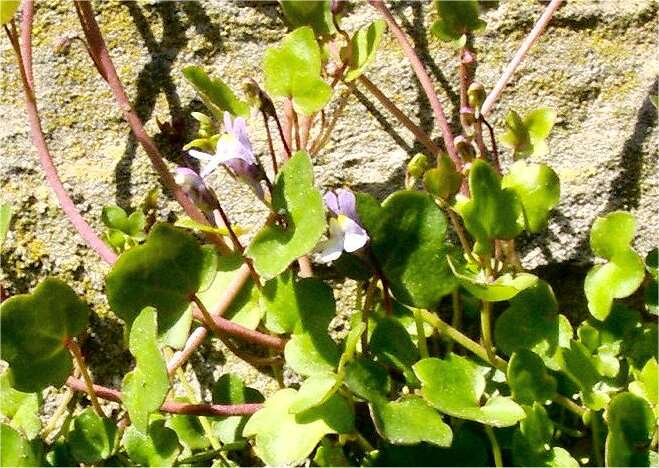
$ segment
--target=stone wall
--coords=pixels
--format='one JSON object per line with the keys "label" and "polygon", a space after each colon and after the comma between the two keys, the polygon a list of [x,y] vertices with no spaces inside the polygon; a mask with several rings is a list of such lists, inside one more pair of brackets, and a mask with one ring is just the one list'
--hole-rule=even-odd
{"label": "stone wall", "polygon": [[[571,0],[558,11],[547,33],[527,58],[504,93],[490,119],[500,134],[503,116],[511,106],[522,112],[544,104],[556,108],[560,118],[550,137],[551,152],[545,159],[561,176],[563,198],[546,233],[521,240],[525,265],[540,268],[549,275],[561,270],[552,283],[559,292],[571,281],[564,272],[575,272],[579,288],[591,256],[588,245],[588,230],[595,217],[614,209],[632,210],[640,224],[635,246],[644,254],[658,242],[657,114],[648,97],[657,91],[657,4],[654,0],[614,1]],[[155,120],[191,123],[189,111],[203,109],[179,71],[186,64],[199,64],[223,78],[237,90],[244,77],[262,78],[259,68],[264,49],[277,41],[286,30],[274,2],[215,1],[211,2],[102,2],[95,2],[97,16],[118,71],[142,119],[171,162],[181,158],[175,143],[160,134]],[[148,159],[130,133],[104,82],[99,78],[80,42],[74,40],[66,53],[54,50],[63,37],[82,35],[71,1],[37,0],[34,53],[37,94],[48,142],[64,184],[90,225],[101,232],[100,209],[109,203],[131,208],[158,182]],[[101,289],[107,268],[74,231],[47,185],[30,140],[15,61],[7,40],[0,41],[0,116],[0,180],[2,201],[12,203],[16,215],[2,255],[2,281],[10,293],[28,292],[43,277],[53,274],[65,278],[89,300],[98,315],[93,328],[111,334],[111,339],[90,342],[109,357],[113,352],[107,343],[121,339],[121,331],[110,315]],[[347,185],[382,196],[401,186],[406,162],[421,147],[364,89],[350,96],[346,114],[339,122],[329,145],[315,159],[318,182],[324,186]],[[543,1],[508,0],[484,13],[488,29],[475,40],[478,57],[477,77],[489,89],[543,9]],[[426,36],[423,28],[434,19],[428,3],[408,2],[395,5],[392,11],[410,34],[435,83],[448,114],[456,120],[457,63],[454,51]],[[427,100],[396,42],[388,36],[367,74],[392,100],[438,140]],[[247,190],[227,179],[212,181],[232,217],[243,224],[257,226],[262,215]],[[375,19],[374,10],[360,2],[344,24],[350,31]],[[266,154],[264,132],[258,118],[252,121],[256,149]],[[174,203],[161,196],[161,215],[164,220],[181,211]],[[510,163],[510,155],[504,152],[503,163]]]}

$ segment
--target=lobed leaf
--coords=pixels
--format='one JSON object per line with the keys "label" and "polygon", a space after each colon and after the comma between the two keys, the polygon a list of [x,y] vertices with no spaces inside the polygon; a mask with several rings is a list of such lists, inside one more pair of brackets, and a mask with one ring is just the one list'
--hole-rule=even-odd
{"label": "lobed leaf", "polygon": [[347,82],[353,81],[363,74],[368,65],[374,60],[376,52],[381,42],[384,33],[386,29],[386,22],[380,19],[373,22],[368,26],[360,29],[354,34],[347,48],[342,54],[349,64],[346,72],[343,79]]}
{"label": "lobed leaf", "polygon": [[71,357],[65,345],[66,341],[80,334],[88,326],[89,308],[68,285],[56,278],[48,277],[37,286],[31,294],[16,295],[3,302],[0,308],[0,339],[2,359],[8,362],[13,376],[15,389],[24,392],[34,392],[42,390],[50,385],[60,387],[71,373],[73,367]]}
{"label": "lobed leaf", "polygon": [[332,17],[332,13],[330,9],[330,0],[308,0],[304,1],[292,0],[280,0],[280,4],[285,17],[290,27],[294,29],[303,26],[310,26],[313,30],[316,36],[330,36],[336,33],[336,29]]}
{"label": "lobed leaf", "polygon": [[73,427],[68,436],[69,447],[72,455],[78,462],[89,465],[96,465],[101,461],[107,459],[112,453],[114,449],[117,432],[117,427],[112,420],[97,415],[92,408],[87,408],[73,419]]}
{"label": "lobed leaf", "polygon": [[431,32],[442,41],[457,41],[464,35],[470,32],[480,31],[485,28],[486,23],[479,18],[479,6],[477,0],[435,0],[435,5],[440,18],[431,27]]}
{"label": "lobed leaf", "polygon": [[535,402],[543,402],[553,399],[556,394],[557,388],[557,383],[555,378],[549,373],[542,360],[539,356],[531,351],[524,349],[520,349],[512,355],[507,368],[507,381],[510,387],[513,399],[519,403],[529,405]]}
{"label": "lobed leaf", "polygon": [[264,279],[270,280],[285,270],[295,259],[308,253],[315,247],[326,228],[325,210],[321,195],[313,185],[313,170],[311,160],[306,152],[300,151],[292,156],[281,169],[277,176],[273,189],[272,210],[284,216],[286,225],[267,225],[258,232],[244,253],[252,259],[256,270]]}
{"label": "lobed leaf", "polygon": [[228,112],[235,117],[247,117],[249,114],[249,105],[238,98],[224,81],[218,78],[211,78],[201,67],[189,65],[183,68],[182,72],[185,77],[195,89],[204,103],[219,122],[223,122],[223,118],[224,112]]}
{"label": "lobed leaf", "polygon": [[123,436],[122,443],[131,459],[136,464],[144,466],[172,466],[177,457],[180,452],[180,448],[177,437],[176,432],[165,426],[165,420],[159,419],[150,423],[148,427],[148,431],[143,432],[139,430],[133,425],[129,426]]}
{"label": "lobed leaf", "polygon": [[650,443],[657,428],[655,416],[647,401],[631,393],[625,392],[617,395],[612,399],[607,408],[606,416],[609,431],[606,439],[605,454],[607,466],[652,466],[651,461]]}
{"label": "lobed leaf", "polygon": [[540,108],[534,110],[522,119],[514,110],[510,111],[506,118],[506,132],[500,137],[503,144],[513,149],[515,158],[528,156],[535,157],[541,157],[547,154],[549,150],[546,140],[556,120],[557,115],[555,111],[549,108]]}

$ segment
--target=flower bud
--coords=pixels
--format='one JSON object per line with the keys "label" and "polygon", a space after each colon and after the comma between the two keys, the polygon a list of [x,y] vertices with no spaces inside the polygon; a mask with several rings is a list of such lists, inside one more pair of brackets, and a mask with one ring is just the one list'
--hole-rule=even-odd
{"label": "flower bud", "polygon": [[474,62],[475,60],[475,54],[471,51],[470,50],[465,48],[463,51],[461,58],[461,62],[464,64],[470,64]]}
{"label": "flower bud", "polygon": [[427,191],[434,196],[448,201],[459,191],[461,186],[463,177],[456,169],[454,163],[445,153],[438,157],[438,164],[436,168],[432,168],[425,172],[423,179],[424,185]]}
{"label": "flower bud", "polygon": [[427,156],[421,153],[417,153],[410,161],[407,166],[407,172],[410,176],[418,179],[422,177],[424,173],[429,167],[429,161]]}
{"label": "flower bud", "polygon": [[486,98],[486,94],[485,89],[481,83],[477,82],[473,82],[469,87],[467,92],[468,96],[468,102],[471,107],[476,110],[479,110]]}
{"label": "flower bud", "polygon": [[464,161],[471,161],[476,155],[476,150],[472,144],[468,139],[461,135],[453,139],[457,151]]}
{"label": "flower bud", "polygon": [[465,130],[469,130],[475,122],[475,117],[473,108],[465,106],[460,109],[460,120],[462,125]]}

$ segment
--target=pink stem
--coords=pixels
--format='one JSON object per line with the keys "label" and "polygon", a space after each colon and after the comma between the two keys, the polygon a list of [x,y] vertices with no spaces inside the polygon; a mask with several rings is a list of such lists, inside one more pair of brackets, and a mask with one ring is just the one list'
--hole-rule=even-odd
{"label": "pink stem", "polygon": [[453,135],[440,102],[435,91],[434,86],[422,63],[402,30],[382,0],[368,0],[381,14],[384,18],[392,32],[400,44],[405,54],[410,62],[417,77],[429,101],[442,134],[445,146],[449,155],[456,165],[459,171],[462,167],[462,162],[453,143]]}
{"label": "pink stem", "polygon": [[[168,413],[181,414],[185,414],[201,416],[231,416],[250,415],[261,409],[263,405],[259,403],[238,404],[234,405],[204,404],[190,404],[171,401],[165,401],[159,410]],[[97,396],[106,400],[120,403],[122,399],[121,391],[98,385],[92,385]],[[69,377],[65,384],[72,389],[79,392],[87,392],[88,390],[84,382],[73,377]]]}
{"label": "pink stem", "polygon": [[535,43],[539,39],[554,13],[559,7],[563,0],[552,0],[536,23],[531,31],[524,40],[519,48],[495,85],[493,89],[488,95],[481,108],[480,115],[487,116],[500,95],[529,50]]}

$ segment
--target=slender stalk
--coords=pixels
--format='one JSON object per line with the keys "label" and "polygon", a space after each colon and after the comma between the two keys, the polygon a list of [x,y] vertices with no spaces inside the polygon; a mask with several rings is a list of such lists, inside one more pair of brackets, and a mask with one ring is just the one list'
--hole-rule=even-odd
{"label": "slender stalk", "polygon": [[599,413],[593,413],[591,419],[592,444],[592,448],[595,457],[596,465],[601,467],[605,466],[604,461],[602,454],[602,449],[600,439],[600,433],[601,429],[600,426]]}
{"label": "slender stalk", "polygon": [[[441,150],[423,130],[410,119],[372,82],[366,76],[362,74],[358,79],[361,84],[392,114],[415,136],[418,141],[424,145],[431,155],[436,156]],[[350,84],[351,89],[354,89],[354,85]]]}
{"label": "slender stalk", "polygon": [[582,417],[586,411],[586,410],[580,406],[570,399],[562,395],[556,395],[553,399],[554,402],[560,405],[574,413]]}
{"label": "slender stalk", "polygon": [[[283,104],[283,109],[284,113],[282,122],[283,132],[282,131],[283,140],[289,148],[293,147],[292,143],[293,139],[293,127],[294,111],[291,99],[286,99]],[[290,152],[289,155],[290,158]]]}
{"label": "slender stalk", "polygon": [[178,466],[203,466],[200,463],[215,459],[224,452],[242,450],[247,446],[247,442],[244,440],[241,441],[225,444],[220,448],[197,453],[186,458],[177,461]]}
{"label": "slender stalk", "polygon": [[[235,250],[242,255],[244,251],[244,248],[235,232],[229,219],[218,200],[216,209],[219,213],[222,220],[228,232]],[[254,282],[257,287],[260,288],[261,284],[259,276],[254,267],[250,259],[243,256],[244,263],[247,267]]]}
{"label": "slender stalk", "polygon": [[469,258],[474,263],[478,264],[478,260],[476,258],[473,253],[465,232],[456,214],[450,206],[446,206],[445,209],[449,217],[449,219],[458,237],[464,252]]}
{"label": "slender stalk", "polygon": [[493,430],[491,426],[484,425],[484,430],[490,442],[495,463],[495,466],[498,468],[503,467],[502,455],[501,450]]}
{"label": "slender stalk", "polygon": [[[190,404],[171,401],[167,401],[161,406],[160,411],[167,413],[209,416],[235,416],[250,415],[261,409],[263,405],[259,403],[238,404],[234,405],[202,404]],[[93,391],[101,398],[110,401],[121,402],[122,396],[120,391],[99,385],[93,385]],[[82,392],[88,392],[89,390],[83,381],[70,376],[66,381],[66,385],[75,391]]]}
{"label": "slender stalk", "polygon": [[266,130],[268,146],[271,157],[272,164],[273,170],[274,175],[276,175],[278,171],[278,167],[277,163],[276,154],[274,148],[273,141],[269,125],[268,118],[267,114],[262,110],[262,115],[264,123],[264,126]]}
{"label": "slender stalk", "polygon": [[291,157],[291,151],[290,147],[289,142],[286,138],[281,122],[276,112],[272,115],[275,120],[281,142],[284,148],[287,160]]}
{"label": "slender stalk", "polygon": [[[457,330],[460,330],[462,323],[462,306],[460,302],[460,296],[459,289],[456,288],[451,294],[452,312],[452,319],[451,326]],[[453,343],[452,339],[448,344],[447,349],[448,352],[452,352],[453,348]]]}
{"label": "slender stalk", "polygon": [[496,355],[492,338],[492,327],[491,323],[492,315],[492,306],[490,301],[482,301],[481,318],[481,338],[490,362],[494,362],[497,356]]}
{"label": "slender stalk", "polygon": [[[156,145],[145,130],[137,113],[133,110],[122,83],[117,73],[98,25],[90,2],[81,0],[75,0],[75,5],[79,10],[82,28],[89,46],[89,51],[95,56],[95,61],[101,69],[116,101],[131,129],[136,139],[144,149],[165,186],[172,194],[188,215],[194,220],[203,224],[208,224],[208,220],[176,183]],[[213,241],[223,253],[229,253],[228,247],[220,236],[209,235],[209,239]]]}
{"label": "slender stalk", "polygon": [[[347,105],[350,92],[343,92],[338,99],[336,107],[332,115],[332,118],[327,126],[321,125],[321,129],[310,147],[310,153],[314,154],[318,152],[326,145],[337,122],[340,116]],[[321,113],[321,118],[323,117],[324,113]],[[322,130],[323,126],[325,130]]]}
{"label": "slender stalk", "polygon": [[22,21],[21,28],[24,40],[23,44],[19,45],[16,31],[11,32],[6,27],[5,29],[17,56],[19,70],[24,90],[26,108],[30,129],[30,134],[48,183],[58,199],[60,206],[80,235],[93,250],[105,261],[111,264],[116,261],[117,255],[99,238],[91,227],[84,219],[69,196],[64,188],[47,145],[41,124],[33,84],[31,57],[31,40],[26,38],[25,31],[31,31],[32,12],[28,11],[34,5],[29,1],[23,5],[24,14]]}
{"label": "slender stalk", "polygon": [[541,36],[556,10],[559,8],[563,0],[552,0],[548,5],[543,13],[522,43],[520,47],[504,70],[501,76],[495,85],[493,89],[486,98],[481,108],[481,115],[486,116],[488,115],[498,98],[529,50]]}
{"label": "slender stalk", "polygon": [[61,401],[55,411],[51,416],[47,424],[41,432],[42,438],[45,440],[50,433],[55,429],[59,420],[66,410],[74,394],[71,389],[67,389],[63,396]]}
{"label": "slender stalk", "polygon": [[482,115],[479,118],[478,123],[484,123],[488,130],[490,139],[492,146],[492,155],[493,161],[495,168],[499,174],[502,174],[497,145],[493,127],[489,123]]}
{"label": "slender stalk", "polygon": [[429,355],[425,333],[424,328],[424,323],[420,313],[418,309],[414,311],[414,315],[416,328],[418,345],[420,357],[423,359],[429,357]]}
{"label": "slender stalk", "polygon": [[313,125],[313,121],[316,114],[308,116],[306,115],[302,115],[300,125],[300,149],[306,150],[308,143],[310,131]]}
{"label": "slender stalk", "polygon": [[298,116],[297,112],[293,110],[292,116],[293,118],[293,124],[296,150],[298,150],[298,151],[302,149],[300,135],[300,129]]}
{"label": "slender stalk", "polygon": [[383,0],[369,0],[369,3],[375,7],[381,14],[387,23],[391,31],[397,39],[414,70],[415,73],[428,99],[443,137],[446,148],[449,155],[459,171],[462,167],[462,161],[458,154],[453,141],[453,135],[444,112],[441,104],[434,89],[434,86],[421,61],[408,40],[406,36],[385,4]]}
{"label": "slender stalk", "polygon": [[313,276],[313,269],[310,258],[307,255],[302,257],[298,258],[298,264],[300,269],[299,273],[301,277],[308,278]]}
{"label": "slender stalk", "polygon": [[75,360],[83,378],[87,389],[87,392],[90,398],[92,405],[99,416],[104,417],[105,415],[99,403],[95,392],[93,383],[79,346],[73,339],[67,339],[65,343]]}
{"label": "slender stalk", "polygon": [[22,62],[25,69],[25,73],[28,83],[30,89],[34,90],[34,81],[32,67],[32,35],[34,8],[34,4],[33,0],[23,0],[21,7],[21,34],[20,49],[22,57]]}

